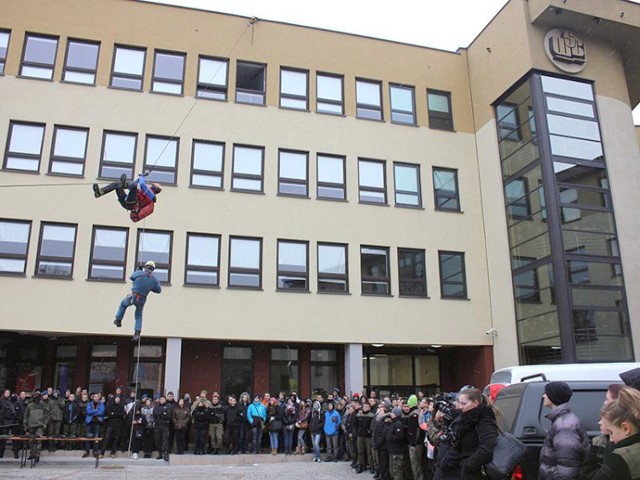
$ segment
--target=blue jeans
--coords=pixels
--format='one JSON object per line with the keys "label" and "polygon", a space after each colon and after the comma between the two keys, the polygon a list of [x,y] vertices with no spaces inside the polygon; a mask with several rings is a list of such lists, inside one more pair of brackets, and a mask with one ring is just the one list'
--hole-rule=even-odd
{"label": "blue jeans", "polygon": [[131,293],[124,298],[121,302],[115,316],[115,320],[122,321],[126,310],[129,306],[134,305],[135,307],[135,324],[134,331],[141,331],[142,325],[142,319],[143,309],[146,301],[146,297],[138,295]]}
{"label": "blue jeans", "polygon": [[279,432],[269,432],[270,446],[273,449],[277,449],[278,447],[278,442]]}
{"label": "blue jeans", "polygon": [[254,454],[258,454],[260,452],[262,436],[262,430],[260,426],[256,427],[252,427],[253,445]]}
{"label": "blue jeans", "polygon": [[[93,423],[86,424],[86,438],[92,438],[99,437],[100,433],[100,429],[101,423]],[[91,447],[93,447],[93,452],[94,454],[98,452],[99,443],[91,441],[87,441],[85,447],[85,451],[88,453]]]}
{"label": "blue jeans", "polygon": [[289,429],[285,427],[284,432],[284,444],[285,452],[291,452],[293,447],[293,439],[294,431]]}
{"label": "blue jeans", "polygon": [[320,459],[320,449],[321,433],[313,433],[312,435],[312,439],[314,454],[314,458],[316,458]]}

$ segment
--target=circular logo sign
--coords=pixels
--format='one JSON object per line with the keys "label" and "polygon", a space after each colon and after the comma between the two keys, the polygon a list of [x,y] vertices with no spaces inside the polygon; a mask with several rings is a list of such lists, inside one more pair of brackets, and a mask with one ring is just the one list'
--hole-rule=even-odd
{"label": "circular logo sign", "polygon": [[544,41],[545,52],[553,64],[562,71],[570,73],[577,73],[581,71],[585,68],[587,59],[584,42],[577,37],[572,31],[558,28],[549,31],[546,35]]}

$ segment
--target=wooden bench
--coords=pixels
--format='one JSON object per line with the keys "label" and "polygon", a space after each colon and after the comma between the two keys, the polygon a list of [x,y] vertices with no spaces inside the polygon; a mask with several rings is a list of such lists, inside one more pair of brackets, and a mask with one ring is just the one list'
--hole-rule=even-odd
{"label": "wooden bench", "polygon": [[[75,443],[78,442],[94,442],[96,451],[99,451],[99,444],[102,440],[102,437],[94,437],[90,438],[84,437],[53,437],[26,435],[24,436],[0,436],[0,440],[10,440],[13,442],[18,441],[25,442],[27,448],[21,448],[20,468],[26,467],[27,461],[30,460],[30,468],[34,468],[36,466],[35,447],[37,442],[48,441]],[[99,453],[95,455],[95,468],[98,468],[99,464]]]}

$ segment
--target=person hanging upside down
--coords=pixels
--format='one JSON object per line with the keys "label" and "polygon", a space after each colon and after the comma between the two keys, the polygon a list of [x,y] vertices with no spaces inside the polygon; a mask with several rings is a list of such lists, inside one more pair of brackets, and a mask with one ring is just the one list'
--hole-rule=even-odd
{"label": "person hanging upside down", "polygon": [[143,269],[135,271],[129,278],[133,281],[132,292],[121,301],[115,317],[114,324],[118,327],[122,326],[122,320],[126,310],[130,305],[135,305],[135,319],[134,334],[132,341],[139,341],[142,325],[142,319],[143,309],[146,302],[147,296],[150,292],[161,293],[161,286],[159,280],[153,273],[155,269],[155,262],[149,259],[145,264]]}
{"label": "person hanging upside down", "polygon": [[[118,196],[118,200],[122,207],[131,212],[130,217],[133,222],[137,222],[145,218],[153,213],[157,196],[162,190],[161,186],[157,183],[152,183],[148,186],[145,179],[148,173],[140,174],[138,179],[132,182],[127,182],[127,178],[126,174],[122,174],[120,180],[109,184],[102,188],[97,184],[93,184],[94,196],[98,198],[114,190]],[[124,189],[129,189],[127,194]]]}

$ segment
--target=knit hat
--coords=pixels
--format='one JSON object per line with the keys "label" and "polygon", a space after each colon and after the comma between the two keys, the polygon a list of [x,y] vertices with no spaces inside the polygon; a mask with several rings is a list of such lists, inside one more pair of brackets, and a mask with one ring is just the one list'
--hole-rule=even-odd
{"label": "knit hat", "polygon": [[636,369],[629,370],[620,374],[620,377],[626,385],[637,390],[640,390],[640,368],[634,368]]}
{"label": "knit hat", "polygon": [[394,407],[391,413],[397,418],[398,418],[402,416],[402,409],[399,407]]}
{"label": "knit hat", "polygon": [[563,382],[556,381],[552,381],[545,386],[545,393],[550,401],[555,405],[560,405],[568,402],[570,399],[573,393],[571,389],[567,383]]}
{"label": "knit hat", "polygon": [[415,395],[410,395],[407,401],[407,405],[412,408],[417,407],[418,403],[417,396]]}
{"label": "knit hat", "polygon": [[385,410],[388,412],[390,412],[392,409],[392,404],[390,400],[386,399],[381,403],[385,406]]}

